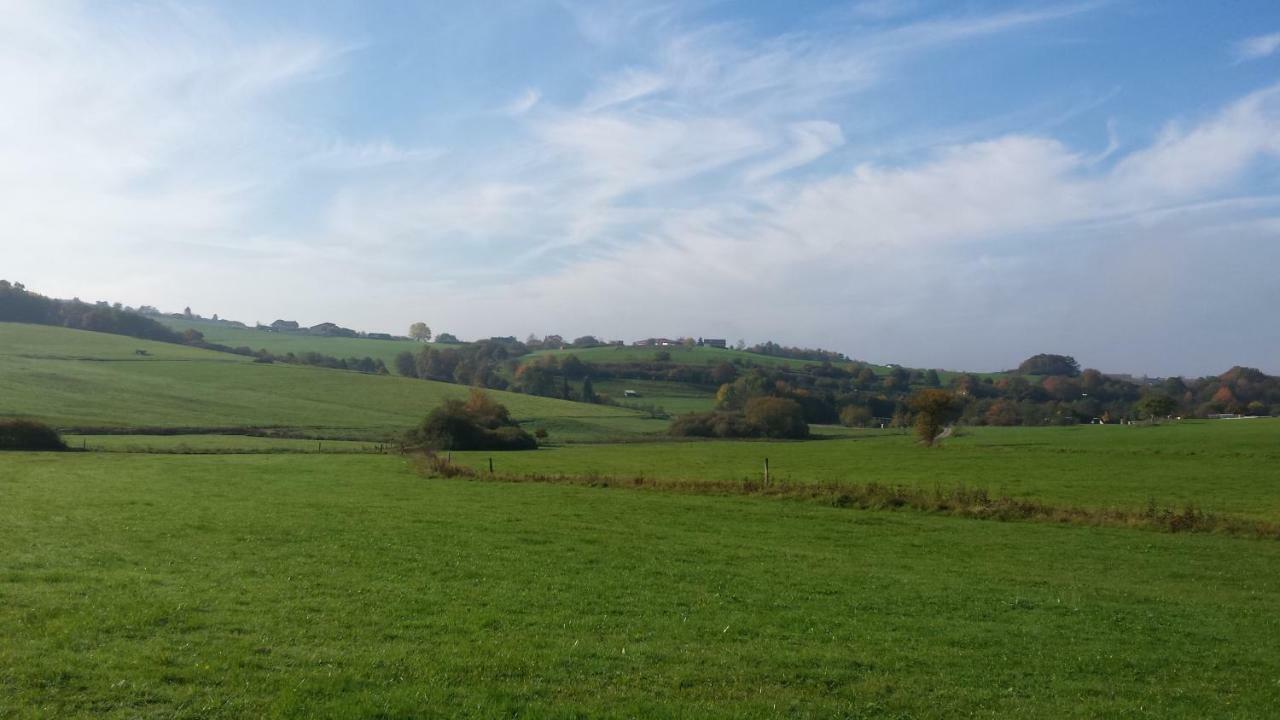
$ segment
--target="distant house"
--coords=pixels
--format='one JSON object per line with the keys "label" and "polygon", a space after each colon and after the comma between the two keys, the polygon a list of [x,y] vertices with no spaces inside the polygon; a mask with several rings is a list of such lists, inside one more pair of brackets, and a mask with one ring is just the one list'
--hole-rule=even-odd
{"label": "distant house", "polygon": [[727,341],[723,339],[703,338],[700,345],[723,349],[727,349]]}
{"label": "distant house", "polygon": [[324,322],[308,328],[311,334],[334,337],[356,337],[357,333],[350,329],[339,326],[331,322]]}
{"label": "distant house", "polygon": [[677,341],[666,338],[649,338],[647,339],[638,341],[634,343],[634,347],[670,347],[681,344]]}
{"label": "distant house", "polygon": [[298,322],[280,319],[278,319],[269,326],[272,330],[298,330],[300,327]]}
{"label": "distant house", "polygon": [[632,398],[641,397],[638,391],[628,389],[624,391],[624,397],[628,398]]}

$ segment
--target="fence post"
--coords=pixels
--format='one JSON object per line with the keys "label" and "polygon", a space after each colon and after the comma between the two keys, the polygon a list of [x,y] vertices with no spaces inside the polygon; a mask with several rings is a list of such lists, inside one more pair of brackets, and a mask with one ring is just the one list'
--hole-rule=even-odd
{"label": "fence post", "polygon": [[494,472],[493,458],[489,456],[488,460],[489,468],[489,472],[491,476]]}
{"label": "fence post", "polygon": [[769,474],[770,476],[769,465],[769,461],[767,457],[764,460],[764,484],[767,485],[770,483]]}

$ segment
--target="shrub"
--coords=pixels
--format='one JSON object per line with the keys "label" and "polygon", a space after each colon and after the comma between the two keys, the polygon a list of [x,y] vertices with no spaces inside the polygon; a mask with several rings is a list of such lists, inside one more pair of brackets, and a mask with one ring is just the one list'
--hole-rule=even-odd
{"label": "shrub", "polygon": [[59,451],[66,450],[67,446],[56,430],[38,421],[22,419],[12,419],[10,420],[0,420],[0,451],[8,450],[21,451]]}
{"label": "shrub", "polygon": [[804,418],[803,409],[799,403],[791,399],[774,397],[757,397],[749,400],[746,405],[745,416],[748,423],[757,428],[760,435],[771,438],[780,438],[801,439],[809,436],[809,428]]}
{"label": "shrub", "polygon": [[848,405],[841,409],[839,416],[841,424],[847,427],[866,427],[874,424],[874,418],[871,412],[868,408],[857,405]]}
{"label": "shrub", "polygon": [[808,436],[809,430],[798,403],[784,398],[755,398],[750,401],[746,412],[730,411],[715,411],[704,413],[691,413],[678,417],[672,424],[669,430],[671,435],[687,437],[746,438],[803,438]]}
{"label": "shrub", "polygon": [[414,446],[435,450],[528,450],[538,448],[536,439],[513,422],[506,408],[474,388],[468,401],[447,400],[429,414],[420,425],[406,433],[406,441]]}

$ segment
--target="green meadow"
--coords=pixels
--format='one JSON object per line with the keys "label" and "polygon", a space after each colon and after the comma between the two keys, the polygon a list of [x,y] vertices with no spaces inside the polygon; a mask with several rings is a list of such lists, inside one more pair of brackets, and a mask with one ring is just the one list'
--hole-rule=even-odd
{"label": "green meadow", "polygon": [[[729,441],[675,442],[567,447],[498,456],[496,469],[508,474],[595,475],[623,480],[636,477],[683,480],[762,480],[764,460],[769,459],[771,479],[777,482],[851,482],[948,489],[960,486],[986,489],[991,493],[1084,507],[1141,507],[1151,502],[1177,508],[1190,504],[1203,510],[1280,521],[1280,418],[1243,421],[1192,421],[1154,426],[1092,426],[1028,428],[972,428],[933,451],[920,448],[911,436],[895,431],[849,430],[846,438],[796,442]],[[487,470],[488,453],[453,453],[454,461]]]}
{"label": "green meadow", "polygon": [[[29,416],[66,428],[272,428],[314,436],[371,440],[390,439],[415,423],[445,398],[465,398],[470,389],[458,385],[278,363],[265,365],[240,356],[107,334],[0,322],[0,416]],[[492,393],[530,428],[547,428],[557,440],[623,439],[663,431],[664,424],[625,408],[591,405],[510,393]]]}
{"label": "green meadow", "polygon": [[402,351],[417,352],[423,344],[412,340],[384,340],[363,338],[331,337],[290,332],[276,332],[250,327],[242,328],[212,321],[163,317],[157,319],[164,324],[176,330],[194,329],[202,333],[206,341],[231,347],[248,347],[255,351],[263,349],[275,354],[315,352],[337,358],[370,357],[383,360],[389,369],[394,368],[394,357]]}
{"label": "green meadow", "polygon": [[[850,483],[945,489],[963,486],[1062,508],[1187,507],[1255,523],[1280,523],[1280,420],[1192,421],[1146,425],[966,429],[930,450],[898,431],[814,427],[814,441],[670,441],[664,421],[635,410],[492,392],[527,427],[551,432],[543,448],[530,452],[452,453],[452,461],[482,471],[473,479],[435,477],[393,440],[444,399],[466,396],[462,386],[304,366],[257,363],[239,356],[62,328],[0,324],[0,416],[31,416],[62,427],[75,453],[0,453],[0,718],[858,717],[1269,717],[1280,700],[1280,545],[1254,536],[1093,526],[1085,523],[976,520],[916,509],[860,510],[802,498],[722,492],[729,485],[761,481],[766,457],[775,486]],[[707,407],[707,391],[678,383],[603,381],[596,388],[679,412]],[[627,487],[636,478],[683,481],[683,492]]]}
{"label": "green meadow", "polygon": [[197,455],[10,454],[0,460],[0,544],[0,716],[17,718],[438,717],[1267,717],[1280,701],[1280,545],[1265,541],[844,510],[798,502],[422,478],[400,457],[348,455]]}

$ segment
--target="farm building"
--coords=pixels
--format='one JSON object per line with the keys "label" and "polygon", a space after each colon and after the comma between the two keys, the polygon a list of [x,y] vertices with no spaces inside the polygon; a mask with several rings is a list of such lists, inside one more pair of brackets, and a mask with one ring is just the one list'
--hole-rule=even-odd
{"label": "farm building", "polygon": [[270,326],[271,329],[276,330],[299,330],[299,322],[280,319],[276,319]]}

